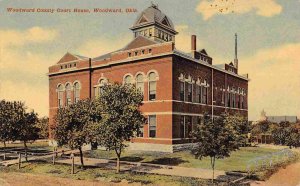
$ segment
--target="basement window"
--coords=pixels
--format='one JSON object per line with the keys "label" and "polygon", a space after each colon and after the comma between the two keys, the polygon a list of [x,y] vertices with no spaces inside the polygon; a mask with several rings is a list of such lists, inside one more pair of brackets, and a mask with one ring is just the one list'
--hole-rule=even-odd
{"label": "basement window", "polygon": [[131,52],[129,52],[128,55],[128,57],[131,57]]}

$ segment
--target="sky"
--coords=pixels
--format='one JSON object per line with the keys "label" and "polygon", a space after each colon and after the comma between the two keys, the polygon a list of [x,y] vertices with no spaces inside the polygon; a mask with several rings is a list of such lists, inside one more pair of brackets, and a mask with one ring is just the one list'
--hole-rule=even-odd
{"label": "sky", "polygon": [[[186,52],[190,52],[190,36],[193,34],[197,35],[197,49],[204,48],[213,59],[213,64],[227,63],[234,60],[234,34],[238,33],[238,47],[239,69],[241,74],[248,73],[250,78],[249,87],[249,120],[258,120],[263,108],[270,115],[295,115],[300,116],[300,0],[180,0],[152,0],[171,20],[179,33],[176,37],[176,48]],[[144,0],[26,0],[0,0],[0,99],[24,101],[28,108],[33,109],[41,116],[48,116],[49,95],[48,80],[48,67],[55,64],[67,52],[78,54],[89,57],[95,57],[105,53],[119,49],[123,47],[132,40],[133,34],[129,29],[133,24],[138,14],[151,5],[151,1]],[[78,13],[8,13],[6,8],[35,8],[52,9],[95,8],[134,8],[138,12],[109,14],[99,13],[92,13],[88,14]]]}

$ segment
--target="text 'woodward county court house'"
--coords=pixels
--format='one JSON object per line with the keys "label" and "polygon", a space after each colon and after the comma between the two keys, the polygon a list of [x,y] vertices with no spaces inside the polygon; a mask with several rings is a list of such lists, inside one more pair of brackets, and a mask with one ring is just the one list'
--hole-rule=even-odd
{"label": "text 'woodward county court house'", "polygon": [[189,134],[195,125],[201,122],[204,113],[215,116],[225,112],[232,114],[239,113],[244,116],[248,117],[248,76],[238,75],[238,60],[236,55],[233,63],[213,66],[213,58],[204,50],[196,50],[196,35],[191,36],[191,53],[185,53],[176,49],[176,31],[170,18],[160,11],[156,5],[151,5],[140,14],[131,28],[133,35],[133,40],[122,49],[94,58],[90,58],[67,53],[54,65],[49,68],[49,90],[50,108],[49,113],[50,125],[55,124],[53,119],[59,107],[67,106],[81,99],[98,97],[101,93],[101,88],[104,84],[112,82],[132,83],[144,93],[144,103],[141,110],[149,120],[141,129],[141,134],[132,140],[130,147],[138,150],[153,150],[173,152],[187,146],[191,141]]}

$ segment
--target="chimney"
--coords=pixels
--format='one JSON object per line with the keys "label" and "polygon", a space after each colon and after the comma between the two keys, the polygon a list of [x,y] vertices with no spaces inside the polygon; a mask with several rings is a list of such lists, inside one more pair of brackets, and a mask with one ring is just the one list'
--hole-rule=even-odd
{"label": "chimney", "polygon": [[238,64],[237,51],[237,33],[235,33],[235,52],[234,65],[235,69],[236,67],[236,71],[238,74]]}
{"label": "chimney", "polygon": [[192,35],[191,38],[191,50],[192,52],[196,51],[196,35]]}
{"label": "chimney", "polygon": [[191,53],[193,58],[196,58],[196,35],[192,35],[191,38]]}

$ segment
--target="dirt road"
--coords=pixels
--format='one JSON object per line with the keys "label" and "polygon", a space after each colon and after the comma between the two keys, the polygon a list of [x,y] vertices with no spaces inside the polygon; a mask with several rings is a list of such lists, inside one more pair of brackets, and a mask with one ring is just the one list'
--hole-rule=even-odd
{"label": "dirt road", "polygon": [[250,185],[253,186],[300,186],[300,162],[298,162],[281,169],[276,173],[271,176],[266,182],[256,182]]}

